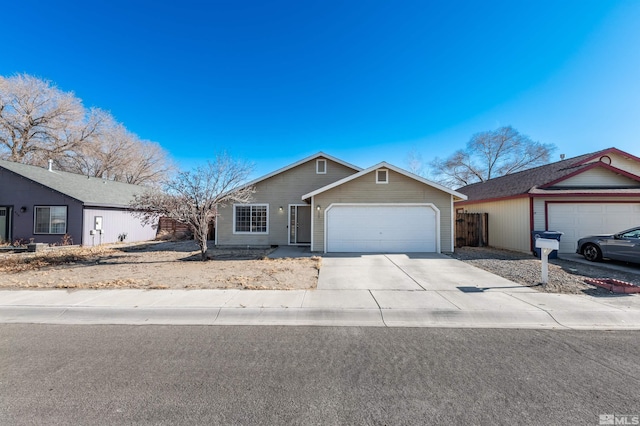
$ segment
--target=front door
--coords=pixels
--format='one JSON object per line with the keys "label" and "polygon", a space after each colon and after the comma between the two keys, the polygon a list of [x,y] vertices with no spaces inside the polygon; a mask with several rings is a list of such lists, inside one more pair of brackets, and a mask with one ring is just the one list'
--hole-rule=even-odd
{"label": "front door", "polygon": [[290,205],[289,214],[290,214],[289,221],[289,244],[293,245],[297,244],[304,245],[310,244],[311,240],[311,207],[308,205]]}
{"label": "front door", "polygon": [[0,207],[0,243],[3,243],[8,241],[8,209],[5,207]]}

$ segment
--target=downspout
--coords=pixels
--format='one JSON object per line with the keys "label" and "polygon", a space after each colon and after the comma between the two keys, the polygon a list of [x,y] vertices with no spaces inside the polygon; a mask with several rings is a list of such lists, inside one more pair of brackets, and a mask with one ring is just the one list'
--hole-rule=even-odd
{"label": "downspout", "polygon": [[534,253],[533,241],[532,237],[531,237],[534,230],[534,199],[532,195],[529,195],[529,209],[530,229],[529,233],[530,251]]}
{"label": "downspout", "polygon": [[311,243],[310,251],[313,252],[314,250],[314,219],[315,213],[314,215],[315,203],[315,199],[313,195],[311,198],[311,234],[310,245]]}
{"label": "downspout", "polygon": [[451,213],[450,211],[451,225],[450,231],[451,239],[451,251],[453,254],[455,247],[455,243],[454,245],[455,237],[455,221],[454,202],[454,198],[452,194],[450,198],[451,204]]}

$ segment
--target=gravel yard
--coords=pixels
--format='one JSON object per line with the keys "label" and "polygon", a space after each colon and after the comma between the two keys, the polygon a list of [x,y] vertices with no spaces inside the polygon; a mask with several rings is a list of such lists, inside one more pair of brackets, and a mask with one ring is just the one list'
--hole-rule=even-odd
{"label": "gravel yard", "polygon": [[564,259],[550,259],[549,270],[549,282],[545,285],[540,284],[541,270],[541,261],[534,256],[522,253],[490,248],[463,247],[458,249],[450,256],[510,280],[536,289],[543,292],[581,294],[609,294],[608,290],[585,283],[584,278],[612,278],[640,285],[640,267],[637,274],[623,272],[607,268],[598,263],[585,264]]}

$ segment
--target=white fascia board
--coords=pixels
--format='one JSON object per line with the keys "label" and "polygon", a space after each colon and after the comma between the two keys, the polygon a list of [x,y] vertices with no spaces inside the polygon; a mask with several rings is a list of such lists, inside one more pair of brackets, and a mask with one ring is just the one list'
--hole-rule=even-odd
{"label": "white fascia board", "polygon": [[467,200],[467,196],[463,194],[432,181],[426,179],[402,169],[385,162],[381,162],[373,166],[328,185],[325,186],[302,196],[302,199],[305,200],[326,191],[358,178],[364,175],[372,172],[380,168],[387,168],[412,179],[445,192],[457,198],[461,201]]}

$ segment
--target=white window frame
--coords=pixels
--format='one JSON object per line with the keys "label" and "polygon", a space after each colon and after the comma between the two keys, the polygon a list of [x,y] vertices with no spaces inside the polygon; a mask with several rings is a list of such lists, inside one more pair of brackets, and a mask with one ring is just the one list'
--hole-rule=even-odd
{"label": "white window frame", "polygon": [[[376,178],[376,184],[388,184],[389,182],[389,170],[387,169],[377,169],[375,174]],[[380,177],[380,172],[385,172],[385,175],[386,179],[385,180],[381,180]]]}
{"label": "white window frame", "polygon": [[[38,205],[34,206],[33,217],[33,225],[34,235],[64,235],[67,233],[68,225],[68,206],[64,205]],[[51,232],[52,228],[52,220],[51,211],[55,208],[63,208],[65,212],[64,225],[64,232]],[[49,209],[49,213],[48,232],[38,232],[37,227],[37,217],[39,209],[45,209]]]}
{"label": "white window frame", "polygon": [[[327,160],[325,159],[317,159],[316,162],[316,174],[326,174],[327,172]],[[321,162],[324,165],[323,170],[324,171],[320,171],[320,166]]]}
{"label": "white window frame", "polygon": [[[249,204],[233,204],[233,234],[240,235],[269,235],[269,216],[270,216],[268,203],[253,203]],[[266,207],[266,231],[254,231],[250,230],[248,231],[236,231],[236,221],[237,215],[236,213],[237,207]]]}

